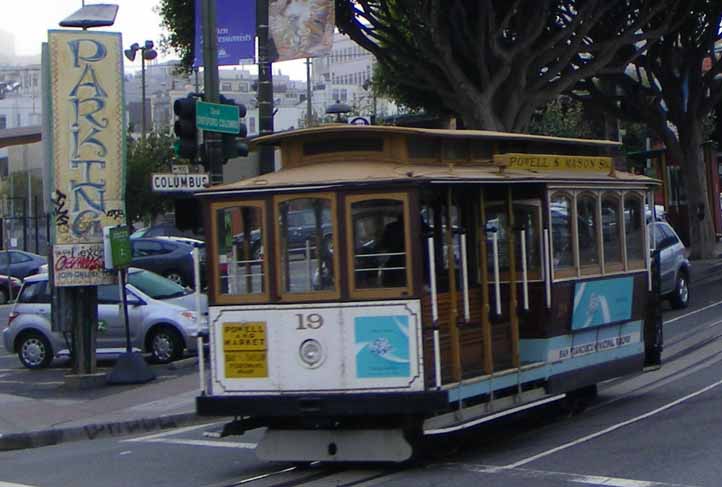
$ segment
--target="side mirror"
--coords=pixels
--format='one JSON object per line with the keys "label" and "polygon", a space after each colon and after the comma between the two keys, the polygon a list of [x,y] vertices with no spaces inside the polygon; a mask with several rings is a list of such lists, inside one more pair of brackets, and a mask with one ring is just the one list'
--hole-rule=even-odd
{"label": "side mirror", "polygon": [[128,295],[126,298],[127,305],[130,306],[139,306],[145,304],[142,300],[137,297],[133,295]]}

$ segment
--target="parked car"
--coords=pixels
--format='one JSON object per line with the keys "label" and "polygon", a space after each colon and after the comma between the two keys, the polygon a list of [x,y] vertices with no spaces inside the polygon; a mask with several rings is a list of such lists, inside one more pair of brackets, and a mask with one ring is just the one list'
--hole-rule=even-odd
{"label": "parked car", "polygon": [[5,250],[0,252],[0,273],[10,275],[22,279],[29,275],[38,273],[40,266],[47,262],[46,257],[29,252],[18,250]]}
{"label": "parked car", "polygon": [[192,246],[184,243],[167,239],[151,238],[138,238],[131,239],[132,261],[133,266],[153,271],[183,286],[192,286],[194,282],[192,250]]}
{"label": "parked car", "polygon": [[[198,320],[194,309],[195,298],[192,292],[161,276],[146,270],[131,268],[126,286],[131,346],[151,354],[153,362],[166,363],[182,358],[184,350],[192,352],[196,350],[197,333],[207,330],[207,297],[201,294],[201,308],[203,316]],[[68,345],[62,333],[51,331],[51,299],[47,274],[40,274],[26,278],[16,303],[9,316],[7,328],[3,332],[3,340],[6,351],[17,354],[22,364],[29,369],[46,368],[55,357],[68,355]],[[99,356],[110,353],[116,354],[126,348],[126,336],[119,304],[121,299],[117,285],[98,286],[98,319],[97,350]]]}
{"label": "parked car", "polygon": [[687,255],[687,250],[679,237],[671,226],[667,222],[658,221],[648,225],[650,235],[654,237],[655,247],[660,253],[661,294],[668,299],[673,308],[678,309],[688,307],[690,296],[689,285],[690,265]]}
{"label": "parked car", "polygon": [[7,304],[12,298],[17,297],[21,288],[22,284],[22,280],[14,277],[10,277],[6,275],[0,275],[0,305]]}
{"label": "parked car", "polygon": [[180,230],[171,224],[164,223],[139,229],[132,233],[130,237],[131,239],[142,238],[147,238],[164,236],[177,237],[183,237],[201,240],[204,235],[188,230]]}

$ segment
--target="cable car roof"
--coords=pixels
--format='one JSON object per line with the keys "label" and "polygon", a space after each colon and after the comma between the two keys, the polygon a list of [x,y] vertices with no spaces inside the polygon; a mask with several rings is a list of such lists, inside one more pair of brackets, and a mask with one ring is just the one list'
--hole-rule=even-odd
{"label": "cable car roof", "polygon": [[250,143],[251,147],[264,144],[277,145],[287,141],[299,138],[306,138],[319,135],[327,136],[332,135],[348,135],[352,134],[415,135],[439,138],[498,141],[543,142],[558,144],[564,144],[616,148],[620,147],[621,143],[615,141],[574,138],[567,138],[516,133],[476,130],[434,129],[380,125],[327,124],[316,127],[279,132],[269,135],[254,138]]}
{"label": "cable car roof", "polygon": [[354,162],[328,162],[295,167],[246,179],[233,183],[211,187],[197,194],[201,196],[219,193],[237,193],[263,191],[274,189],[312,189],[359,186],[387,183],[401,184],[468,183],[504,183],[508,184],[527,183],[572,183],[582,185],[586,183],[598,185],[643,187],[658,184],[657,180],[644,176],[618,171],[613,174],[596,172],[540,171],[509,169],[502,170],[496,165],[454,165],[396,164],[385,162]]}

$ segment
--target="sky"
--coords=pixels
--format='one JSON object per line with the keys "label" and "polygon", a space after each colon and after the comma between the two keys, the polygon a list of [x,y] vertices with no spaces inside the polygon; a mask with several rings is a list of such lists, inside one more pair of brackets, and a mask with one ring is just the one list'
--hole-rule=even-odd
{"label": "sky", "polygon": [[[58,23],[82,7],[82,0],[0,0],[0,31],[9,32],[15,36],[15,54],[21,56],[39,54],[42,42],[47,41],[47,30],[60,28]],[[158,45],[162,33],[160,17],[153,11],[158,2],[157,0],[86,0],[86,4],[97,3],[113,3],[119,6],[115,26],[103,29],[122,33],[124,47],[128,47],[135,42],[142,44],[145,40],[153,40]],[[273,72],[290,75],[292,79],[305,80],[305,67],[302,60],[274,64]],[[126,59],[125,71],[128,72],[140,69],[140,60],[130,64]],[[172,59],[177,56],[159,53],[159,62]]]}

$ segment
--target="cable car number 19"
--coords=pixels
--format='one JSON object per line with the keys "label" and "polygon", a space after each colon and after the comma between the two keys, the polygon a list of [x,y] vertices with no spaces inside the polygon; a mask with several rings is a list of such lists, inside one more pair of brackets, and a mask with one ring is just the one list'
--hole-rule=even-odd
{"label": "cable car number 19", "polygon": [[323,325],[323,318],[320,314],[316,313],[306,315],[302,314],[296,314],[298,322],[297,330],[314,329],[320,329]]}

